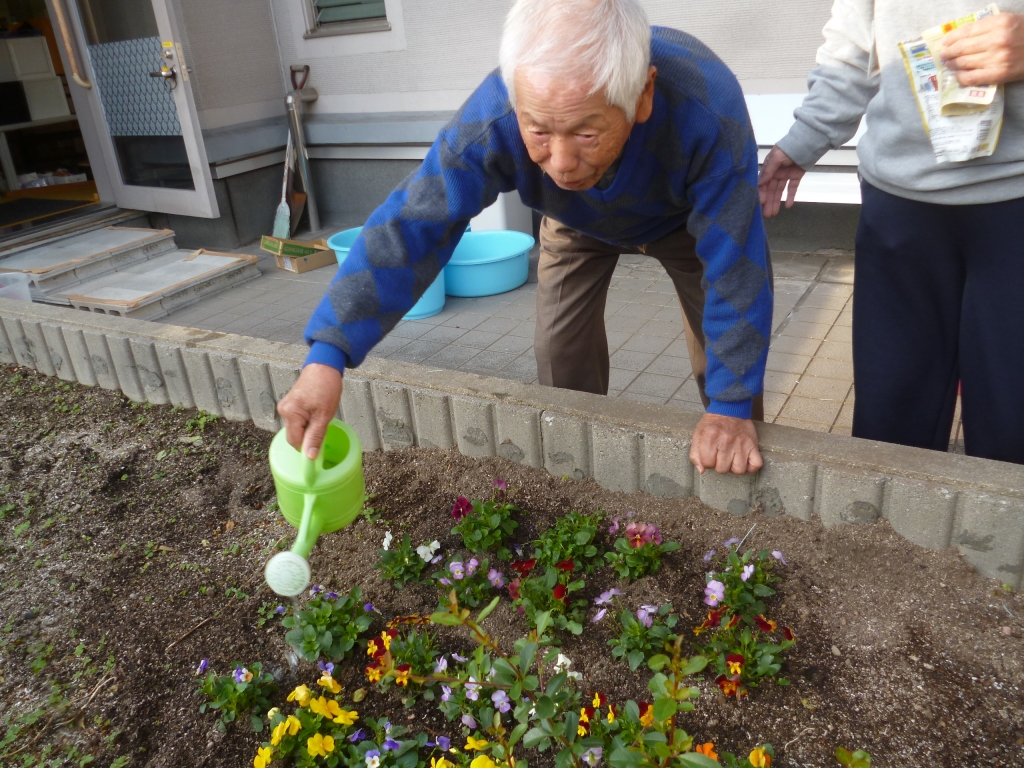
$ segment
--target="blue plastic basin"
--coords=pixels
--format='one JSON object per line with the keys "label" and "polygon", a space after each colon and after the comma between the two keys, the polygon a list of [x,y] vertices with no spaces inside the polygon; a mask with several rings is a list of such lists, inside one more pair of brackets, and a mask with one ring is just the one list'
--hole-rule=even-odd
{"label": "blue plastic basin", "polygon": [[445,291],[449,296],[464,297],[476,297],[500,294],[514,289],[526,283],[529,269],[529,253],[535,242],[533,237],[516,231],[482,231],[465,233],[444,270]]}
{"label": "blue plastic basin", "polygon": [[[415,320],[433,316],[442,311],[445,304],[445,279],[443,269],[415,305],[403,316],[403,320]],[[335,251],[339,266],[347,256],[351,247],[362,231],[362,227],[357,227],[339,232],[330,237],[327,241],[328,246]]]}

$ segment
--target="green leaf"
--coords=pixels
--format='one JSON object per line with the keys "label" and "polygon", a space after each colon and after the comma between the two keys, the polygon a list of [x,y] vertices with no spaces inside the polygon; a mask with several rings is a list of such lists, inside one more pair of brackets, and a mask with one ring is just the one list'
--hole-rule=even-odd
{"label": "green leaf", "polygon": [[480,613],[477,618],[477,623],[482,623],[498,605],[500,601],[500,596],[496,596]]}
{"label": "green leaf", "polygon": [[529,723],[521,723],[515,727],[511,733],[509,740],[509,748],[511,749],[523,736],[529,728]]}
{"label": "green leaf", "polygon": [[562,672],[550,679],[545,691],[548,696],[552,696],[562,689],[567,679],[567,673]]}
{"label": "green leaf", "polygon": [[612,751],[608,759],[611,768],[639,768],[644,761],[644,757],[641,752],[628,749],[624,747],[620,747]]}
{"label": "green leaf", "polygon": [[679,755],[678,759],[681,764],[690,768],[721,768],[721,764],[717,761],[711,759],[703,754],[695,752],[689,752]]}
{"label": "green leaf", "polygon": [[519,654],[519,666],[521,671],[525,674],[531,669],[535,660],[538,644],[533,642],[527,642],[522,647]]}
{"label": "green leaf", "polygon": [[538,727],[534,727],[527,732],[523,738],[523,746],[528,749],[532,749],[536,747],[548,737],[546,733]]}
{"label": "green leaf", "polygon": [[687,676],[695,674],[703,670],[707,665],[709,661],[707,657],[700,655],[690,658],[685,666],[680,671],[681,676]]}
{"label": "green leaf", "polygon": [[575,543],[580,546],[586,545],[590,541],[592,534],[588,531],[580,531],[575,534],[574,539]]}
{"label": "green leaf", "polygon": [[644,656],[643,652],[639,650],[634,650],[629,652],[628,657],[627,657],[629,666],[634,672],[643,660]]}
{"label": "green leaf", "polygon": [[776,592],[769,587],[763,584],[753,584],[753,590],[754,594],[760,597],[765,597],[774,595]]}
{"label": "green leaf", "polygon": [[432,623],[450,626],[457,626],[461,624],[461,621],[459,617],[446,611],[439,611],[431,615],[430,619]]}
{"label": "green leaf", "polygon": [[555,713],[555,703],[549,695],[541,696],[536,704],[536,716],[541,719],[549,719],[553,717]]}
{"label": "green leaf", "polygon": [[670,660],[668,656],[664,654],[658,654],[649,659],[648,664],[651,670],[657,672],[661,671]]}
{"label": "green leaf", "polygon": [[656,722],[665,722],[675,714],[677,709],[677,705],[674,699],[668,698],[659,698],[655,700],[653,707],[653,716]]}

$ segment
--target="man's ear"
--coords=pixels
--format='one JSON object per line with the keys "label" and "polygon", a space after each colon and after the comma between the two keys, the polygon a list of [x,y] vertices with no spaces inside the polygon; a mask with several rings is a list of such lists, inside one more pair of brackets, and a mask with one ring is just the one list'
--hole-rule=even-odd
{"label": "man's ear", "polygon": [[635,123],[645,123],[650,117],[653,110],[654,87],[657,71],[655,66],[650,66],[646,83],[637,103]]}

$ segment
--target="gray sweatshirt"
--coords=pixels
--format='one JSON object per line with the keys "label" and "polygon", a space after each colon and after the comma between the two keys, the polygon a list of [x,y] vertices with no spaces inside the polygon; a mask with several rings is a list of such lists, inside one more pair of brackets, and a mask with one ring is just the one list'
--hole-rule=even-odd
{"label": "gray sweatshirt", "polygon": [[[796,123],[778,145],[799,166],[809,170],[827,150],[840,147],[856,133],[861,117],[866,115],[867,131],[858,144],[859,170],[865,181],[891,194],[921,201],[948,204],[971,204],[995,202],[1024,197],[1024,81],[1005,85],[1004,127],[995,153],[986,158],[940,164],[936,162],[897,43],[916,39],[927,29],[986,7],[989,0],[835,0],[830,20],[824,28],[825,42],[817,52],[817,65],[808,76],[809,93],[795,113]],[[1024,14],[1024,0],[997,0],[1000,11]]]}

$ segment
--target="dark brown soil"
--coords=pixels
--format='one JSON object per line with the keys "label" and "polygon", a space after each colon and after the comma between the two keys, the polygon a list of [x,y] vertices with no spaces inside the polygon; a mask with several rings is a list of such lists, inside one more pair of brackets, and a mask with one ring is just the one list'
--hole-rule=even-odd
{"label": "dark brown soil", "polygon": [[[95,755],[94,765],[184,766],[235,767],[250,765],[259,738],[241,721],[221,735],[211,715],[200,715],[194,668],[202,656],[224,673],[236,662],[262,662],[280,681],[282,698],[294,684],[315,680],[313,665],[295,661],[275,620],[259,622],[279,602],[262,583],[263,562],[292,531],[273,509],[274,491],[265,456],[270,436],[248,424],[198,423],[198,413],[134,404],[118,394],[64,384],[22,369],[0,369],[0,618],[0,717],[4,728],[34,710],[41,716],[0,749],[0,765],[78,765],[82,755]],[[520,539],[525,542],[568,510],[636,511],[682,545],[658,574],[623,588],[629,604],[672,601],[684,618],[684,631],[702,618],[703,552],[757,523],[749,543],[783,551],[788,560],[771,613],[795,629],[798,640],[783,669],[792,686],[763,685],[741,704],[723,699],[708,679],[684,728],[699,739],[737,753],[765,740],[775,745],[778,766],[834,766],[834,746],[868,749],[880,766],[1017,766],[1024,757],[1024,601],[976,575],[955,551],[927,552],[900,539],[885,523],[831,530],[786,518],[734,517],[708,509],[695,500],[674,501],[608,492],[589,482],[568,481],[498,459],[472,460],[453,452],[414,450],[366,455],[365,473],[381,522],[360,521],[321,540],[312,558],[315,580],[340,592],[358,584],[386,615],[433,609],[437,594],[422,585],[395,592],[372,568],[385,529],[454,548],[449,511],[455,496],[486,497],[496,476],[508,479],[513,500],[525,511]],[[585,690],[603,690],[612,700],[645,699],[647,677],[611,659],[604,625],[588,626],[582,638],[567,637],[563,648],[584,676]],[[394,695],[372,691],[359,708],[364,716],[388,715],[415,727],[452,729],[428,702],[404,711]],[[522,620],[504,604],[487,621],[495,635],[508,645],[525,631]],[[359,659],[346,665],[342,680],[349,692],[363,684]],[[610,573],[600,570],[587,586],[588,597],[614,585]],[[453,629],[441,637],[447,650],[470,647]],[[48,751],[47,762],[27,761]]]}

